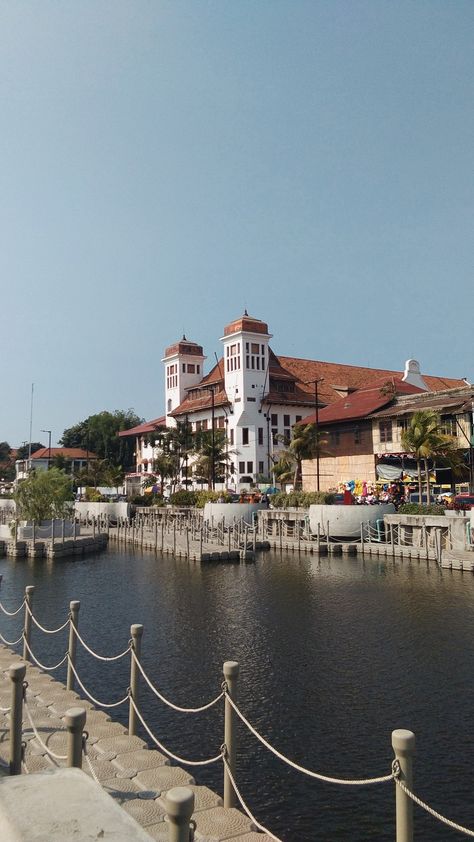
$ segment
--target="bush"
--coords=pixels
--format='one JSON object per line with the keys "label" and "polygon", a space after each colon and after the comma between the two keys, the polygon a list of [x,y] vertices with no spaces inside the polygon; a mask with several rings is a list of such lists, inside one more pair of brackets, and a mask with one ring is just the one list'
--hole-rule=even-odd
{"label": "bush", "polygon": [[196,499],[199,492],[183,489],[178,491],[171,495],[170,499],[170,503],[174,505],[181,506],[194,506],[196,503]]}
{"label": "bush", "polygon": [[202,491],[196,492],[196,500],[195,504],[197,508],[204,508],[206,502],[216,502],[220,499],[227,503],[231,501],[231,495],[221,492],[206,490]]}
{"label": "bush", "polygon": [[445,509],[444,505],[434,504],[404,503],[397,509],[399,514],[429,515],[444,515]]}
{"label": "bush", "polygon": [[335,498],[335,494],[327,492],[312,492],[294,491],[287,494],[282,492],[271,495],[270,500],[274,508],[280,508],[284,509],[291,508],[307,508],[313,504],[333,505]]}
{"label": "bush", "polygon": [[92,487],[86,487],[85,496],[85,500],[88,502],[102,502],[104,499],[102,495],[96,488]]}
{"label": "bush", "polygon": [[131,503],[137,506],[144,507],[151,506],[152,502],[153,495],[149,494],[143,495],[137,494],[131,498]]}

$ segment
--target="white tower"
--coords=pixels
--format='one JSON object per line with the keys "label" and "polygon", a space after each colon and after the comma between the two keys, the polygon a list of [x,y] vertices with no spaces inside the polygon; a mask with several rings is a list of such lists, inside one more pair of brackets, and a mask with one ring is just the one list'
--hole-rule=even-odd
{"label": "white tower", "polygon": [[269,350],[268,343],[271,337],[266,323],[250,316],[245,310],[244,315],[227,325],[224,329],[223,344],[225,389],[232,409],[229,418],[230,443],[238,455],[234,457],[236,475],[240,484],[247,484],[256,480],[257,476],[263,472],[262,467],[266,462],[266,453],[264,441],[264,417],[261,411],[261,400],[269,390]]}
{"label": "white tower", "polygon": [[167,426],[175,426],[175,420],[170,416],[170,412],[177,408],[182,402],[186,394],[186,390],[200,382],[203,376],[203,364],[205,359],[202,346],[189,340],[183,335],[182,339],[166,349],[162,361],[165,365],[165,410]]}

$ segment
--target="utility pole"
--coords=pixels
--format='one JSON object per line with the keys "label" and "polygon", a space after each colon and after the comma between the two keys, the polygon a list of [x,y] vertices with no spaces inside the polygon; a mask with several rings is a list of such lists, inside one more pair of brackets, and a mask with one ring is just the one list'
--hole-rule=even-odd
{"label": "utility pole", "polygon": [[43,432],[48,433],[49,438],[48,451],[48,470],[50,469],[51,455],[51,430],[47,430],[43,429],[40,431]]}
{"label": "utility pole", "polygon": [[324,378],[317,378],[311,381],[307,381],[305,385],[314,385],[315,401],[315,427],[316,449],[316,490],[320,492],[320,455],[319,432],[319,402],[318,387],[319,383],[323,382]]}

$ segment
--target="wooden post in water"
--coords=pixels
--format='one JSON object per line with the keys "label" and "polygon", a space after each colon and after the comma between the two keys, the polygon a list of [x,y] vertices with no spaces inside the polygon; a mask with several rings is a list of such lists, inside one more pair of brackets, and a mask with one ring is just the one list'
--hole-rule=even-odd
{"label": "wooden post in water", "polygon": [[[400,779],[411,792],[413,787],[413,755],[415,747],[415,734],[409,730],[399,729],[392,732],[392,745],[400,770]],[[413,842],[413,802],[395,782],[396,808],[396,842]]]}

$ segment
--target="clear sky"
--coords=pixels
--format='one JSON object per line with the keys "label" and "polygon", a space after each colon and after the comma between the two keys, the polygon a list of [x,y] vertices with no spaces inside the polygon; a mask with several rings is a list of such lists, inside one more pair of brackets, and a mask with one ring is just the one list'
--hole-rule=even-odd
{"label": "clear sky", "polygon": [[276,353],[400,370],[406,357],[418,358],[425,373],[474,379],[473,326],[474,2],[467,0],[163,0],[0,0],[0,222],[1,350],[0,438],[16,446],[29,437],[30,382],[35,381],[33,439],[46,440],[41,428],[52,429],[55,442],[63,429],[102,409],[134,408],[141,417],[157,417],[163,409],[162,349],[183,334],[203,344],[211,365],[225,324],[247,310],[269,322]]}

